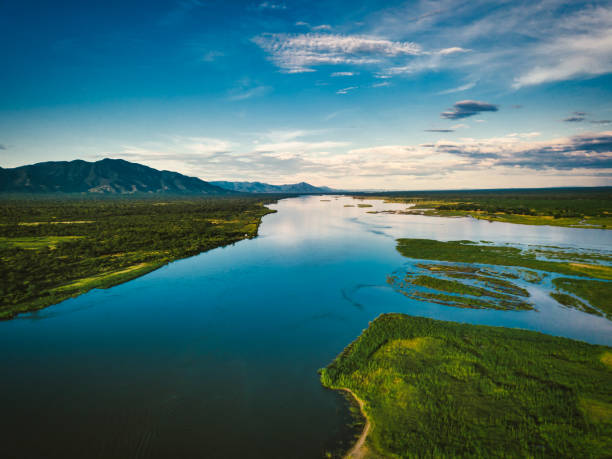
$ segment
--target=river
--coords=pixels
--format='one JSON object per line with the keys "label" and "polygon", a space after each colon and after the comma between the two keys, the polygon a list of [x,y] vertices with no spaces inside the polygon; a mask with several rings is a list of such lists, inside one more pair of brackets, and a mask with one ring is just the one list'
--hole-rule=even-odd
{"label": "river", "polygon": [[[0,389],[2,457],[97,457],[316,458],[334,449],[349,436],[347,404],[339,394],[322,388],[316,374],[382,312],[398,312],[456,321],[525,328],[602,344],[612,344],[612,321],[561,307],[548,296],[544,286],[528,286],[537,306],[534,311],[504,311],[461,309],[415,301],[397,293],[386,282],[386,277],[409,262],[394,249],[396,237],[486,241],[527,245],[533,244],[611,251],[612,231],[494,223],[466,218],[444,218],[373,213],[367,211],[406,209],[406,205],[331,196],[288,198],[270,206],[279,212],[265,216],[257,237],[170,264],[145,276],[107,290],[96,290],[43,310],[0,323]],[[345,207],[359,202],[372,204],[371,208]]]}

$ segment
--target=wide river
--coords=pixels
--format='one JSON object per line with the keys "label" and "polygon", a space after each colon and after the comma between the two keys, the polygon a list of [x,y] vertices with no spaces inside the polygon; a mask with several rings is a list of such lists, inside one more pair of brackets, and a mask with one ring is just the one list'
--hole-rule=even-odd
{"label": "wide river", "polygon": [[264,218],[257,238],[178,261],[145,276],[107,290],[97,290],[41,311],[0,323],[0,453],[2,457],[81,458],[101,457],[316,458],[347,440],[349,414],[343,397],[320,386],[316,369],[324,367],[381,312],[399,312],[449,320],[524,328],[604,344],[612,344],[612,321],[561,307],[548,297],[544,287],[528,286],[537,307],[532,311],[502,311],[461,309],[409,300],[386,284],[386,276],[409,262],[394,249],[396,237],[486,241],[527,245],[534,244],[611,251],[612,231],[516,225],[475,220],[367,213],[372,210],[405,209],[405,205],[368,201],[373,208],[343,207],[357,202],[348,197],[313,197],[287,198],[270,207],[279,211]]}

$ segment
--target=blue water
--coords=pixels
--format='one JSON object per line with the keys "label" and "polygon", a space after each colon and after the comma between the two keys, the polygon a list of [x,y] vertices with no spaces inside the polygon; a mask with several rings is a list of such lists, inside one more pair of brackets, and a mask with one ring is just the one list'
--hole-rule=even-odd
{"label": "blue water", "polygon": [[303,197],[283,200],[271,207],[279,211],[264,218],[257,238],[175,262],[148,275],[107,290],[97,290],[41,311],[0,324],[0,435],[3,457],[258,457],[265,458],[320,457],[346,439],[348,414],[342,397],[321,387],[316,370],[326,365],[381,312],[400,312],[449,320],[525,328],[602,344],[612,344],[612,321],[562,307],[548,296],[547,284],[527,285],[537,308],[532,311],[501,311],[461,309],[415,301],[399,294],[386,284],[386,276],[410,263],[395,250],[395,237],[419,237],[446,240],[470,239],[501,243],[547,245],[608,251],[612,250],[612,231],[516,225],[475,220],[367,213],[373,210],[404,209],[406,205],[367,201],[373,208],[343,207],[357,202],[347,197]]}

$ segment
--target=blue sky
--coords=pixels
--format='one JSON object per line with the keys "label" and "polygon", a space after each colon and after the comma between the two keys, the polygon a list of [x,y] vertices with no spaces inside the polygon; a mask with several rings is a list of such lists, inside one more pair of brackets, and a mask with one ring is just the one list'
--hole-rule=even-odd
{"label": "blue sky", "polygon": [[433,189],[538,186],[612,185],[612,3],[569,1],[320,1],[236,1],[194,0],[132,2],[126,1],[22,1],[0,2],[0,53],[4,67],[0,74],[0,167],[11,167],[48,160],[120,158],[211,180],[259,180],[277,184],[303,181],[336,187],[391,189]]}

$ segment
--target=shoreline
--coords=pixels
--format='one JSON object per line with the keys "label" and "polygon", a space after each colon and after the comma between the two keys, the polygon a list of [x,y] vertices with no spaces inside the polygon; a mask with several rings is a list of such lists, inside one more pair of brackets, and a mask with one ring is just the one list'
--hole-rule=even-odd
{"label": "shoreline", "polygon": [[360,435],[355,443],[347,453],[342,457],[345,459],[364,459],[369,450],[365,443],[367,437],[371,429],[371,422],[364,408],[364,402],[351,390],[347,388],[337,388],[336,390],[344,391],[350,394],[358,404],[361,413],[365,420],[365,425]]}
{"label": "shoreline", "polygon": [[22,315],[35,312],[61,303],[67,300],[81,296],[95,289],[108,289],[134,280],[168,265],[174,262],[197,256],[212,250],[232,245],[242,241],[256,238],[259,234],[259,229],[265,216],[277,212],[262,202],[261,207],[267,210],[252,223],[255,227],[254,231],[247,233],[234,240],[230,239],[221,241],[218,245],[210,247],[196,253],[182,254],[148,262],[142,262],[119,270],[96,273],[87,277],[72,279],[69,283],[54,287],[51,294],[9,307],[4,310],[0,309],[0,322],[12,320]]}

